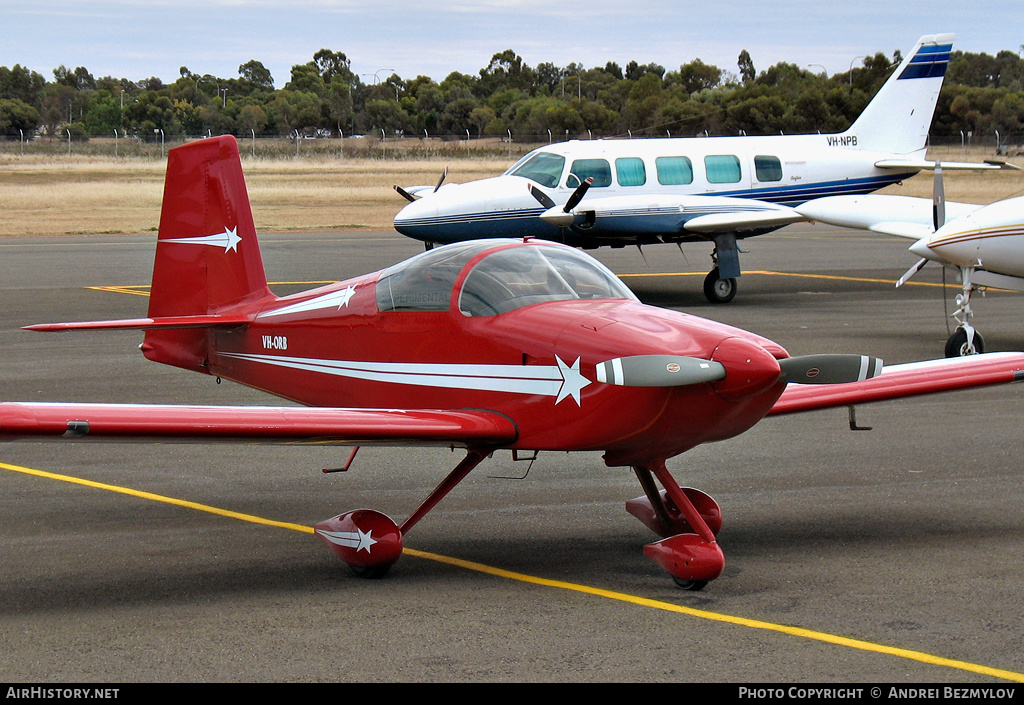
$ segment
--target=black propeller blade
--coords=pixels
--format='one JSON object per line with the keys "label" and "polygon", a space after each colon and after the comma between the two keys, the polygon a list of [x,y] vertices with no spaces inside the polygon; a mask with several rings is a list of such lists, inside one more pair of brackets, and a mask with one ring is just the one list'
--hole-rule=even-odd
{"label": "black propeller blade", "polygon": [[556,203],[546,194],[532,184],[529,184],[529,190],[531,194],[544,208],[549,209],[555,207]]}
{"label": "black propeller blade", "polygon": [[[417,197],[407,191],[398,185],[393,186],[397,193],[410,202],[417,200]],[[448,172],[448,168],[446,166],[433,191],[436,193],[440,188],[447,176]]]}
{"label": "black propeller blade", "polygon": [[563,209],[564,212],[568,213],[583,199],[589,188],[593,185],[594,181],[593,177],[589,177],[580,184],[567,201]]}
{"label": "black propeller blade", "polygon": [[[578,205],[594,182],[593,177],[588,177],[574,191],[561,209],[562,213],[568,213]],[[531,194],[544,208],[548,209],[555,208],[557,204],[546,194],[531,183],[528,188]]]}
{"label": "black propeller blade", "polygon": [[599,364],[596,369],[597,381],[614,385],[634,387],[670,387],[691,385],[717,381],[726,378],[726,368],[719,362],[692,357],[672,355],[638,355],[613,359]]}
{"label": "black propeller blade", "polygon": [[787,383],[812,384],[836,384],[854,382],[872,378],[882,372],[882,361],[876,357],[852,354],[819,354],[815,355],[800,356],[778,360],[782,377]]}
{"label": "black propeller blade", "polygon": [[934,170],[933,191],[933,222],[934,230],[937,230],[943,226],[945,221],[945,208],[944,187],[941,164],[939,161],[936,161]]}

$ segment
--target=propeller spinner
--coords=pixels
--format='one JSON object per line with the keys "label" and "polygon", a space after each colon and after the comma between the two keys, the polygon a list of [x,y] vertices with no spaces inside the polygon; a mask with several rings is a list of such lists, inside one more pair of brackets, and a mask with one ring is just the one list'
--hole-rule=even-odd
{"label": "propeller spinner", "polygon": [[578,205],[594,182],[593,177],[587,177],[574,191],[566,202],[564,206],[560,207],[546,194],[531,184],[529,186],[530,194],[547,210],[539,217],[546,222],[559,227],[566,227],[572,224],[574,217],[572,210]]}

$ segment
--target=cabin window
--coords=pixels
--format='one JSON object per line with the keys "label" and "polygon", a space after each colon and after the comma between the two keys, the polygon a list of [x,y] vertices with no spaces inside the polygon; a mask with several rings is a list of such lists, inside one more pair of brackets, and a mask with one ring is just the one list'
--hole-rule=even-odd
{"label": "cabin window", "polygon": [[776,182],[782,180],[782,166],[779,158],[772,156],[755,156],[754,160],[756,177],[759,182]]}
{"label": "cabin window", "polygon": [[521,246],[498,251],[483,258],[466,276],[459,297],[459,309],[466,316],[492,316],[533,304],[549,301],[587,299],[637,299],[616,276],[595,260],[571,248],[548,246]]}
{"label": "cabin window", "polygon": [[546,152],[538,152],[532,156],[528,156],[509,169],[506,174],[515,175],[532,180],[543,186],[550,188],[557,188],[566,161],[563,156]]}
{"label": "cabin window", "polygon": [[722,184],[727,183],[738,183],[741,179],[741,174],[740,161],[736,156],[730,155],[711,155],[704,158],[707,178],[710,183]]}
{"label": "cabin window", "polygon": [[482,248],[471,240],[470,242],[429,250],[385,270],[378,280],[376,287],[377,306],[379,311],[437,311],[448,310],[455,281],[465,264]]}
{"label": "cabin window", "polygon": [[656,167],[658,182],[663,185],[684,185],[693,183],[693,174],[692,163],[688,157],[660,157],[656,159]]}
{"label": "cabin window", "polygon": [[573,162],[570,170],[570,174],[566,184],[569,188],[575,188],[588,178],[593,178],[593,187],[607,187],[612,185],[611,167],[608,161],[603,159],[581,159]]}
{"label": "cabin window", "polygon": [[646,182],[646,172],[643,160],[639,158],[618,158],[615,163],[617,180],[620,186],[643,186]]}

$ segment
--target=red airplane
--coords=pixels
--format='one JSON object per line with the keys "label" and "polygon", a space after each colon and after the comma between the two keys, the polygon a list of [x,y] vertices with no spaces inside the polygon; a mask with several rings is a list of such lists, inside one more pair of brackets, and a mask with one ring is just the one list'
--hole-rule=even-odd
{"label": "red airplane", "polygon": [[467,454],[454,470],[400,525],[382,513],[365,509],[345,513],[316,525],[316,532],[358,575],[381,576],[399,558],[407,532],[492,451],[603,451],[608,466],[632,466],[645,493],[626,508],[662,538],[644,548],[683,588],[698,589],[721,574],[725,559],[715,537],[721,527],[721,510],[708,494],[680,486],[666,468],[666,460],[700,444],[739,435],[767,416],[1024,380],[1024,353],[991,354],[889,367],[883,373],[878,359],[857,355],[790,357],[781,346],[755,334],[686,314],[642,304],[609,270],[586,254],[566,246],[537,240],[467,241],[433,249],[379,272],[280,298],[268,289],[235,139],[225,135],[170,150],[147,319],[29,325],[35,331],[137,329],[145,332],[141,350],[148,359],[252,386],[306,406],[240,407],[9,402],[0,404],[0,439],[35,437],[73,438],[290,441],[462,447]]}

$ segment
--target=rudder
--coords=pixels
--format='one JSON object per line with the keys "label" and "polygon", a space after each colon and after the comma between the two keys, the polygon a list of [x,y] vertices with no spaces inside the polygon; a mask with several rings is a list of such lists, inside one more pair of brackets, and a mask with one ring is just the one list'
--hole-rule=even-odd
{"label": "rudder", "polygon": [[[229,135],[192,142],[169,151],[148,315],[151,319],[224,313],[273,297],[268,287],[235,137]],[[148,359],[201,371],[206,366],[208,332],[204,329],[147,331],[143,351]]]}
{"label": "rudder", "polygon": [[904,59],[843,136],[853,139],[857,149],[900,154],[910,154],[926,148],[928,134],[956,35],[948,33],[922,36],[908,57]]}
{"label": "rudder", "polygon": [[149,317],[209,314],[233,306],[270,296],[235,138],[229,135],[194,142],[169,151],[149,310]]}

